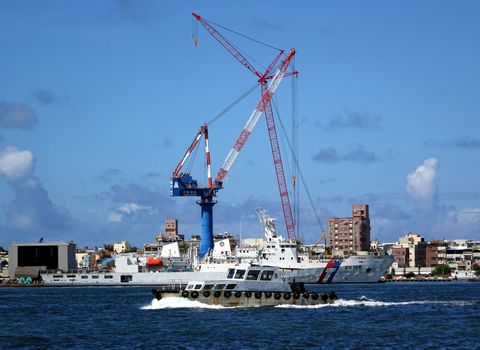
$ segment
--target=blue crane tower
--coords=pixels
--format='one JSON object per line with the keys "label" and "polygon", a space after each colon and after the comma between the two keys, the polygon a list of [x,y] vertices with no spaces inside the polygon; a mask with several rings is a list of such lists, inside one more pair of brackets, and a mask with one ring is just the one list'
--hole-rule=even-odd
{"label": "blue crane tower", "polygon": [[[170,182],[171,192],[171,196],[191,196],[200,197],[199,203],[201,210],[201,222],[202,230],[199,256],[203,257],[209,250],[213,248],[213,206],[217,203],[214,199],[218,190],[222,188],[222,183],[212,184],[210,155],[208,141],[208,124],[203,124],[189,147],[174,171]],[[205,147],[208,181],[208,185],[202,187],[198,185],[198,181],[193,179],[189,173],[182,173],[181,169],[190,155],[198,144],[202,136],[204,136],[205,142]]]}

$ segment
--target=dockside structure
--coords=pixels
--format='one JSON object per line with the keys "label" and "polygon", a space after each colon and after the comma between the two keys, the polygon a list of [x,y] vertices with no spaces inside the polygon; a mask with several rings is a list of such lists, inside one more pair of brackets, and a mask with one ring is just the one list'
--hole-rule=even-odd
{"label": "dockside structure", "polygon": [[75,256],[76,252],[76,243],[52,242],[50,243],[13,243],[9,245],[9,275],[12,279],[24,277],[29,277],[33,279],[37,278],[41,269],[56,270],[60,269],[65,271],[72,270],[77,268],[77,264]]}

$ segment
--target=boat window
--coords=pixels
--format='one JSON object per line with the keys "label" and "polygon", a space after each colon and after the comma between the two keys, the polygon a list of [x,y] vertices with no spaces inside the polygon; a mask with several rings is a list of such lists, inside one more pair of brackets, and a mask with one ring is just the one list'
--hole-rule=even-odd
{"label": "boat window", "polygon": [[100,277],[97,275],[92,275],[92,279],[97,279]]}
{"label": "boat window", "polygon": [[88,275],[83,275],[82,274],[81,279],[88,279]]}
{"label": "boat window", "polygon": [[53,275],[53,278],[63,278],[63,275]]}
{"label": "boat window", "polygon": [[121,275],[121,282],[126,283],[130,282],[131,280],[132,282],[132,275]]}
{"label": "boat window", "polygon": [[272,279],[274,271],[270,270],[265,270],[263,271],[262,272],[261,277],[260,279],[264,281],[270,281]]}
{"label": "boat window", "polygon": [[227,284],[226,288],[224,289],[230,290],[235,289],[236,285],[237,284]]}
{"label": "boat window", "polygon": [[104,275],[104,278],[107,279],[113,279],[113,276],[111,275]]}
{"label": "boat window", "polygon": [[260,270],[249,270],[247,275],[246,280],[257,280],[258,276],[259,276]]}
{"label": "boat window", "polygon": [[235,269],[230,269],[228,270],[227,279],[232,279],[235,273]]}
{"label": "boat window", "polygon": [[203,289],[207,291],[212,289],[213,287],[213,285],[211,284],[206,284]]}
{"label": "boat window", "polygon": [[195,285],[195,288],[193,288],[197,290],[201,289],[202,285],[203,284],[199,284]]}
{"label": "boat window", "polygon": [[214,289],[216,290],[220,290],[224,289],[225,285],[226,284],[216,284]]}
{"label": "boat window", "polygon": [[192,284],[188,284],[186,288],[184,289],[189,290],[190,290],[194,288],[194,285]]}
{"label": "boat window", "polygon": [[67,275],[67,278],[76,278],[76,275],[74,274],[71,274]]}
{"label": "boat window", "polygon": [[245,274],[246,270],[237,270],[235,275],[235,279],[243,279],[243,278]]}

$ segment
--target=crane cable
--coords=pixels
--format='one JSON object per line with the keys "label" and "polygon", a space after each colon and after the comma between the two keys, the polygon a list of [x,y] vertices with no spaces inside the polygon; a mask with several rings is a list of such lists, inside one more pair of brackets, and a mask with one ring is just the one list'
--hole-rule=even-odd
{"label": "crane cable", "polygon": [[255,84],[240,96],[236,99],[228,106],[222,111],[214,117],[208,122],[207,123],[208,126],[210,126],[225,114],[229,111],[236,105],[249,95],[260,86],[259,85],[258,83],[255,83]]}
{"label": "crane cable", "polygon": [[[208,22],[209,25],[213,27],[214,26],[221,28],[226,31],[228,31],[243,38],[254,42],[280,52],[283,49],[280,49],[264,42],[260,41],[226,27],[206,19],[202,18],[203,21]],[[258,61],[254,58],[229,41],[229,44],[239,52],[250,59],[253,62],[260,66],[265,70],[266,66]],[[195,35],[194,42],[195,46],[199,45],[198,44],[197,33]],[[198,19],[194,21],[198,24]],[[196,28],[194,32],[196,33]]]}
{"label": "crane cable", "polygon": [[196,20],[192,16],[192,27],[191,36],[193,37],[194,41],[194,45],[197,46],[198,46],[198,24]]}
{"label": "crane cable", "polygon": [[211,21],[206,19],[202,17],[202,19],[212,25],[214,25],[225,30],[235,34],[244,38],[265,46],[273,49],[278,51],[282,51],[282,50],[278,48],[264,42],[252,38],[240,33],[228,28]]}

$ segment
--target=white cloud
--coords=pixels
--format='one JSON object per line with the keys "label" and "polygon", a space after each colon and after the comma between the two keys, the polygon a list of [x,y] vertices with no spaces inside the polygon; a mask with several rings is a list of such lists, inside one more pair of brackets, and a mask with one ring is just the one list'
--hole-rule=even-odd
{"label": "white cloud", "polygon": [[141,206],[135,203],[128,203],[122,206],[117,209],[118,211],[123,212],[129,214],[133,213],[137,211],[141,208]]}
{"label": "white cloud", "polygon": [[431,199],[438,194],[438,184],[437,186],[438,173],[437,169],[438,167],[438,159],[434,158],[428,158],[412,172],[407,175],[407,180],[406,189],[410,196],[415,199],[422,200],[426,200]]}
{"label": "white cloud", "polygon": [[40,180],[34,176],[34,169],[35,161],[33,153],[28,150],[19,150],[12,146],[8,146],[0,151],[0,175],[4,176],[9,182],[15,193],[13,201],[6,206],[5,219],[5,224],[8,228],[11,235],[22,231],[22,234],[28,231],[43,230],[54,230],[65,229],[71,227],[72,221],[70,214],[66,208],[60,205],[53,203],[49,196],[47,191],[43,186]]}
{"label": "white cloud", "polygon": [[22,152],[14,147],[10,146],[0,151],[0,174],[4,176],[9,180],[13,182],[24,178],[32,175],[34,167],[34,158],[33,153],[27,150]]}
{"label": "white cloud", "polygon": [[146,210],[151,211],[153,208],[149,206],[144,206],[134,203],[128,203],[124,205],[117,209],[118,211],[123,212],[129,214],[133,214],[141,210]]}
{"label": "white cloud", "polygon": [[110,212],[108,219],[109,222],[123,222],[124,216],[126,215],[131,217],[141,212],[145,212],[151,215],[156,212],[154,208],[150,206],[146,206],[140,205],[136,203],[127,203],[117,208],[115,211]]}
{"label": "white cloud", "polygon": [[461,224],[472,224],[476,225],[480,224],[480,208],[475,208],[467,207],[458,212],[457,219]]}
{"label": "white cloud", "polygon": [[108,221],[111,222],[122,222],[122,215],[115,212],[111,212],[108,217]]}
{"label": "white cloud", "polygon": [[59,230],[71,227],[72,221],[70,214],[66,208],[52,202],[47,191],[40,182],[41,181],[32,176],[23,181],[10,182],[15,192],[15,199],[8,205],[6,213],[6,225],[14,231]]}

